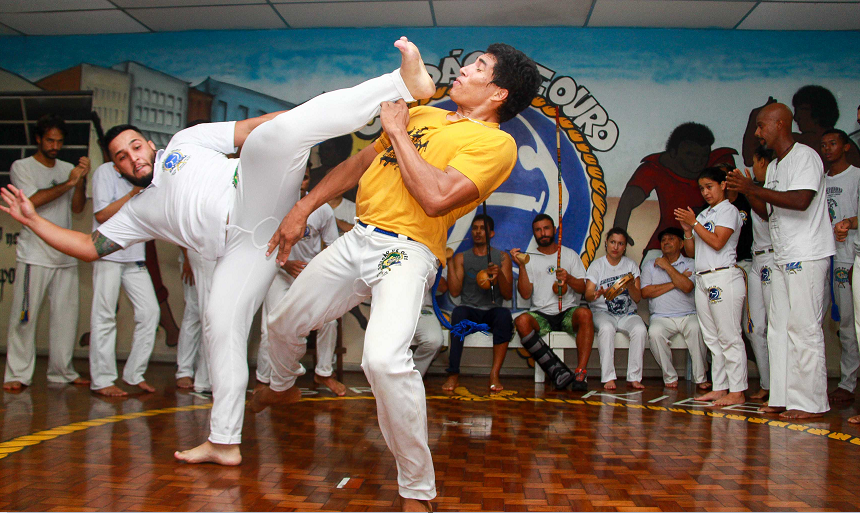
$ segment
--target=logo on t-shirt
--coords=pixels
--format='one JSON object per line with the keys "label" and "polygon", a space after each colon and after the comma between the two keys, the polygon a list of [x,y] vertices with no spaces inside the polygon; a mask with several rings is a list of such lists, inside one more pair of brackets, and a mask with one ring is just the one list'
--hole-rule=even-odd
{"label": "logo on t-shirt", "polygon": [[178,150],[174,150],[164,158],[162,166],[164,170],[174,176],[188,160],[188,157]]}
{"label": "logo on t-shirt", "polygon": [[746,224],[748,220],[748,217],[747,212],[743,210],[739,210],[739,213],[743,224]]}
{"label": "logo on t-shirt", "polygon": [[710,232],[714,233],[715,231],[715,227],[713,223],[709,221],[703,225],[704,228]]}
{"label": "logo on t-shirt", "polygon": [[393,249],[385,252],[378,266],[378,277],[382,277],[388,274],[393,266],[401,265],[402,261],[408,260],[408,257],[405,251],[400,249]]}
{"label": "logo on t-shirt", "polygon": [[547,274],[552,275],[554,276],[556,273],[556,267],[553,265],[551,265],[547,267]]}
{"label": "logo on t-shirt", "polygon": [[310,227],[308,227],[306,226],[303,236],[301,240],[306,240],[310,238],[311,234],[311,232]]}
{"label": "logo on t-shirt", "polygon": [[723,301],[722,300],[722,290],[718,287],[715,286],[708,289],[708,299],[711,304]]}
{"label": "logo on t-shirt", "polygon": [[832,197],[827,197],[827,204],[828,208],[829,218],[831,222],[836,218],[836,208],[838,205],[837,201]]}
{"label": "logo on t-shirt", "polygon": [[786,271],[790,274],[796,274],[801,271],[802,271],[802,267],[801,262],[791,262],[787,264],[786,265]]}
{"label": "logo on t-shirt", "polygon": [[[428,127],[416,127],[409,131],[409,135],[412,143],[415,147],[419,154],[424,152],[428,145],[428,141],[424,141],[423,138],[429,129]],[[394,150],[393,145],[389,145],[380,157],[380,161],[383,166],[387,166],[391,164],[397,164],[397,159]]]}
{"label": "logo on t-shirt", "polygon": [[834,271],[834,278],[839,288],[844,288],[848,285],[849,281],[849,269],[842,267],[836,267]]}

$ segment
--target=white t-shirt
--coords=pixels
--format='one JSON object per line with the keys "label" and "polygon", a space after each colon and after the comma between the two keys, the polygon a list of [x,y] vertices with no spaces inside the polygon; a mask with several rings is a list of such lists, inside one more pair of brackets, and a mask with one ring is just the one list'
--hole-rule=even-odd
{"label": "white t-shirt", "polygon": [[204,259],[215,260],[224,254],[226,235],[226,223],[233,201],[235,192],[234,177],[238,173],[239,159],[227,159],[226,154],[235,152],[234,141],[235,121],[197,125],[179,132],[173,137],[165,150],[159,151],[156,157],[152,184],[129,201],[98,230],[105,236],[125,248],[135,243],[155,239],[163,240],[198,251]]}
{"label": "white t-shirt", "polygon": [[[529,261],[525,266],[528,277],[533,286],[533,291],[531,299],[532,305],[531,310],[550,315],[558,314],[558,295],[552,291],[552,286],[557,282],[556,273],[556,268],[558,261],[556,252],[549,255],[532,253]],[[586,271],[579,255],[574,251],[566,247],[562,247],[561,258],[561,267],[575,278],[584,279],[586,275]],[[581,299],[581,294],[576,293],[571,286],[562,297],[562,311],[579,306]]]}
{"label": "white t-shirt", "polygon": [[696,219],[708,232],[715,233],[716,226],[720,226],[734,230],[723,247],[718,252],[705,242],[694,232],[695,241],[695,267],[698,272],[736,265],[737,244],[743,222],[737,208],[726,199],[713,207],[708,207],[699,214]]}
{"label": "white t-shirt", "polygon": [[825,191],[825,182],[822,162],[816,151],[809,147],[800,143],[795,143],[787,154],[781,159],[775,159],[768,165],[764,187],[777,191],[812,190],[816,193],[807,209],[803,211],[794,210],[768,205],[772,212],[769,218],[769,225],[774,254],[774,262],[780,266],[792,262],[817,260],[835,255],[835,242],[827,211]]}
{"label": "white t-shirt", "polygon": [[[696,313],[694,290],[687,294],[675,288],[659,296],[649,299],[649,309],[652,318],[659,317],[680,317]],[[671,279],[666,271],[655,265],[655,260],[650,260],[642,263],[640,284],[642,288],[651,285],[670,283]],[[686,271],[694,271],[694,260],[682,255],[672,264],[673,269],[682,274]]]}
{"label": "white t-shirt", "polygon": [[751,212],[752,216],[753,240],[752,248],[753,252],[772,249],[768,221],[763,219],[753,210]]}
{"label": "white t-shirt", "polygon": [[[586,279],[595,284],[597,289],[610,287],[621,277],[631,272],[636,279],[640,276],[640,270],[633,260],[625,256],[621,257],[618,265],[612,266],[608,261],[605,255],[592,262],[586,273]],[[598,298],[590,303],[591,309],[595,311],[604,311],[617,316],[623,316],[636,314],[637,306],[630,296],[628,290],[625,290],[610,302],[603,297]]]}
{"label": "white t-shirt", "polygon": [[[51,168],[44,166],[32,156],[12,163],[10,171],[11,183],[28,197],[43,189],[49,189],[67,181],[74,165],[60,160],[55,160],[55,165]],[[18,262],[56,268],[77,266],[77,260],[52,248],[28,228],[23,227],[18,238],[16,253]],[[39,216],[62,228],[71,229],[71,204],[75,189],[71,189],[59,197],[37,208],[36,211]]]}
{"label": "white t-shirt", "polygon": [[[102,210],[127,194],[133,189],[133,185],[121,176],[116,170],[112,162],[108,162],[101,165],[92,173],[92,187],[93,209],[94,214]],[[103,257],[103,260],[122,263],[145,261],[145,247],[142,242]],[[94,217],[93,222],[93,231],[98,230],[101,225]]]}
{"label": "white t-shirt", "polygon": [[[854,166],[849,166],[846,170],[834,176],[825,175],[827,207],[832,226],[844,219],[857,216],[858,212],[858,194],[860,194],[860,169]],[[849,230],[846,240],[841,242],[835,241],[836,249],[834,261],[844,263],[854,263],[854,246],[857,230]]]}
{"label": "white t-shirt", "polygon": [[[288,259],[308,262],[322,251],[322,242],[328,247],[338,239],[338,233],[333,212],[329,204],[324,204],[309,215],[304,235],[292,248]],[[287,282],[291,285],[295,279],[281,268],[280,272],[286,276]]]}
{"label": "white t-shirt", "polygon": [[[340,204],[333,210],[335,218],[349,224],[354,225],[356,216],[356,204],[346,198],[342,198]],[[338,227],[339,234],[344,234]]]}

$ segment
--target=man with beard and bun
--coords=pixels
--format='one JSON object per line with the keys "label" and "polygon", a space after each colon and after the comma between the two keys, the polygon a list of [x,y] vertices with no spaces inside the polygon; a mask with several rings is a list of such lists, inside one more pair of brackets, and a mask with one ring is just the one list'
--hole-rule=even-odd
{"label": "man with beard and bun", "polygon": [[306,348],[299,338],[326,321],[336,318],[371,295],[372,306],[366,332],[362,365],[376,399],[380,429],[397,463],[399,492],[406,510],[427,511],[436,493],[434,468],[429,447],[425,390],[409,349],[427,290],[433,285],[440,262],[445,260],[447,231],[457,219],[470,213],[508,178],[516,162],[516,141],[498,127],[528,107],[536,96],[541,80],[536,64],[521,52],[506,44],[493,44],[471,64],[462,68],[449,93],[458,110],[454,112],[426,106],[408,108],[404,102],[382,104],[381,116],[383,136],[333,170],[293,208],[270,243],[270,251],[278,250],[278,262],[286,261],[291,247],[301,238],[307,218],[321,204],[358,184],[357,207],[358,221],[354,228],[312,260],[268,317],[273,369],[271,386],[253,394],[255,408],[293,403],[302,397],[295,380],[301,370],[298,362]]}
{"label": "man with beard and bun", "polygon": [[[72,360],[77,327],[79,300],[79,288],[77,262],[41,241],[28,225],[24,224],[18,239],[16,274],[8,333],[4,391],[15,391],[31,384],[35,363],[35,338],[41,304],[47,293],[50,303],[50,321],[48,381],[54,383],[88,384],[89,380],[81,378],[72,365]],[[38,120],[35,129],[36,152],[33,156],[13,162],[10,172],[11,183],[32,203],[38,215],[65,229],[71,229],[71,213],[81,213],[86,203],[86,176],[90,169],[88,157],[81,157],[76,165],[56,159],[66,136],[66,123],[57,115],[46,115]]]}
{"label": "man with beard and bun", "polygon": [[[177,459],[191,463],[211,462],[226,465],[241,464],[240,443],[248,378],[247,341],[251,324],[279,267],[275,259],[266,257],[266,242],[297,199],[310,149],[323,140],[359,129],[380,112],[380,102],[429,97],[435,92],[435,85],[425,69],[417,48],[404,37],[394,43],[401,53],[401,69],[355,86],[322,94],[289,111],[233,122],[201,124],[178,132],[161,152],[134,127],[127,125],[111,128],[104,138],[116,168],[133,184],[148,187],[129,201],[91,236],[59,227],[39,215],[23,192],[12,185],[1,192],[7,206],[0,207],[55,248],[89,262],[135,243],[156,238],[187,247],[216,262],[209,292],[198,291],[204,318],[204,343],[209,364],[213,397],[209,440],[194,449],[174,453]],[[240,159],[227,158],[241,148]]]}
{"label": "man with beard and bun", "polygon": [[762,108],[756,119],[756,135],[763,144],[774,150],[776,158],[769,164],[764,185],[756,185],[748,174],[735,170],[728,174],[727,188],[744,194],[757,214],[768,220],[774,255],[774,271],[771,278],[771,304],[768,314],[768,345],[771,376],[769,403],[761,409],[767,413],[779,413],[783,419],[806,419],[820,417],[828,409],[824,338],[822,325],[830,257],[836,250],[827,212],[823,164],[815,150],[794,140],[791,133],[792,121],[791,111],[784,104],[774,103]]}
{"label": "man with beard and bun", "polygon": [[[530,345],[527,341],[533,337],[542,337],[553,331],[564,331],[575,337],[577,347],[578,363],[571,386],[574,391],[587,390],[587,366],[594,340],[594,326],[590,309],[579,304],[586,287],[586,271],[578,254],[567,247],[562,247],[561,261],[563,266],[556,270],[558,246],[556,238],[556,229],[552,217],[546,214],[538,214],[533,221],[532,227],[539,254],[532,253],[528,263],[521,265],[517,255],[521,254],[519,248],[510,249],[512,259],[520,269],[516,286],[521,296],[532,301],[532,310],[517,317],[514,324],[524,346]],[[562,307],[559,311],[557,282],[563,281]]]}
{"label": "man with beard and bun", "polygon": [[830,403],[849,403],[854,402],[858,371],[860,364],[860,350],[856,336],[852,290],[849,278],[854,258],[854,246],[856,238],[856,223],[858,211],[858,193],[860,193],[860,169],[848,163],[847,152],[850,147],[848,136],[841,130],[831,129],[824,132],[821,138],[821,153],[824,157],[827,172],[826,181],[827,204],[836,241],[836,253],[831,262],[829,297],[838,316],[832,314],[833,319],[839,322],[838,334],[841,346],[841,356],[840,361],[841,377],[837,388],[829,396]]}

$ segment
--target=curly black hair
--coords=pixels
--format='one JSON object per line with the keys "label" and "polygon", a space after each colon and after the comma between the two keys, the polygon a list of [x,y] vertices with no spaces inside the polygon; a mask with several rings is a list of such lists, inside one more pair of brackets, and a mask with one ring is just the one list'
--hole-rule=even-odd
{"label": "curly black hair", "polygon": [[687,122],[676,127],[672,132],[666,144],[666,151],[677,150],[681,143],[685,141],[690,141],[700,146],[704,146],[708,147],[712,146],[715,141],[712,131],[705,125],[693,122]]}
{"label": "curly black hair", "polygon": [[64,119],[55,114],[46,114],[39,118],[35,126],[34,135],[40,139],[44,136],[46,132],[52,129],[58,129],[65,139],[67,133],[67,129]]}
{"label": "curly black hair", "polygon": [[508,91],[508,96],[499,108],[498,113],[501,122],[508,121],[527,108],[537,94],[542,79],[539,73],[535,62],[522,52],[509,45],[502,43],[494,43],[489,46],[486,52],[496,59],[493,76],[493,83],[499,87]]}
{"label": "curly black hair", "polygon": [[796,110],[799,105],[809,105],[811,112],[811,116],[821,127],[828,128],[834,127],[839,117],[839,111],[837,102],[832,92],[820,85],[807,85],[802,87],[796,92],[792,98],[792,105]]}

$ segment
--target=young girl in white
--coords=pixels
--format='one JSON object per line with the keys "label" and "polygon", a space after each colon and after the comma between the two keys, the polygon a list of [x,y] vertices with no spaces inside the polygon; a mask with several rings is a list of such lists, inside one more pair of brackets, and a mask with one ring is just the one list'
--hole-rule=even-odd
{"label": "young girl in white", "polygon": [[687,254],[695,257],[696,277],[696,308],[703,338],[713,357],[712,367],[713,391],[695,398],[700,401],[713,401],[715,406],[726,406],[745,403],[744,392],[747,388],[747,358],[741,333],[741,319],[746,290],[742,272],[736,265],[736,248],[742,223],[739,212],[726,198],[726,173],[718,168],[707,168],[701,174],[698,181],[701,194],[709,206],[697,218],[691,208],[675,209],[675,216],[684,230],[684,246]]}

